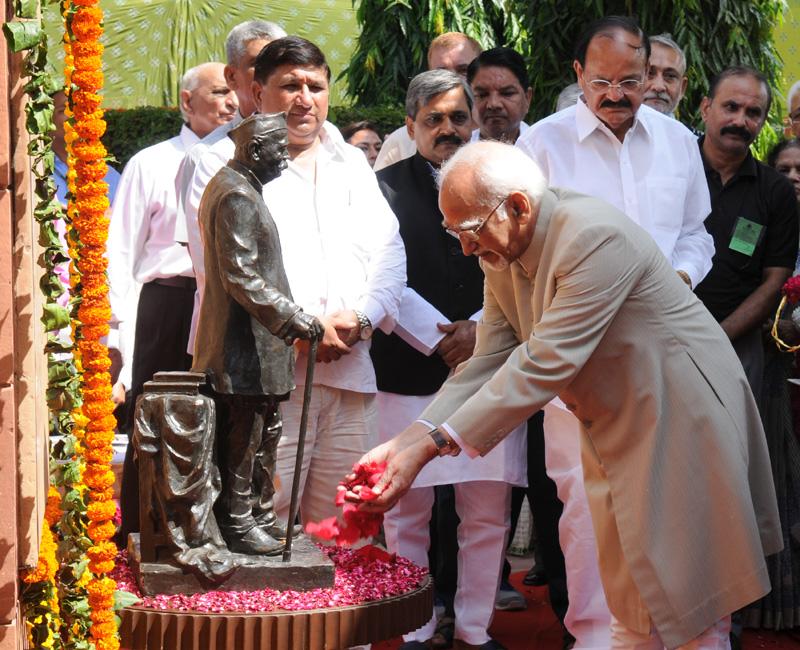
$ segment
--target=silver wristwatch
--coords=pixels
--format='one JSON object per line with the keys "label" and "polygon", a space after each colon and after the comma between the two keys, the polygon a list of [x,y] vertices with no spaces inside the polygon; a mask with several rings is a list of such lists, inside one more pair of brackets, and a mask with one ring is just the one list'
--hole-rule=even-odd
{"label": "silver wristwatch", "polygon": [[362,341],[371,338],[373,331],[372,325],[368,317],[362,312],[358,310],[354,310],[360,327],[359,332],[359,337]]}

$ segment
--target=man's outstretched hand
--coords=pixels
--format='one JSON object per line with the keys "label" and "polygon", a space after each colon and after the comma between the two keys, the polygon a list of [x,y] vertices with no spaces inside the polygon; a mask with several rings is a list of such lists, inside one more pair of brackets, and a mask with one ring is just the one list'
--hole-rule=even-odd
{"label": "man's outstretched hand", "polygon": [[[421,423],[414,423],[395,438],[375,448],[363,456],[359,462],[363,464],[387,462],[387,467],[377,484],[371,490],[377,496],[365,503],[356,492],[348,492],[345,496],[346,500],[360,504],[359,509],[369,512],[385,512],[392,508],[397,502],[410,488],[417,475],[428,462],[437,456],[436,446],[428,435],[429,427]],[[351,475],[344,480],[351,483],[355,476]]]}
{"label": "man's outstretched hand", "polygon": [[[321,316],[317,318],[324,330],[324,333],[320,341],[317,351],[317,362],[329,363],[333,361],[337,361],[343,356],[351,354],[350,348],[341,340],[338,333],[338,329],[345,329],[355,326],[348,318],[334,315],[332,316]],[[309,345],[304,341],[299,341],[295,344],[299,351],[307,355],[309,350]]]}

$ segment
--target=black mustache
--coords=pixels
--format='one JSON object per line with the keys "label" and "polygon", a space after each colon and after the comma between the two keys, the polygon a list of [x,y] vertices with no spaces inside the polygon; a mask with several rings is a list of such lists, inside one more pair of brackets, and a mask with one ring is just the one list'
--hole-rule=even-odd
{"label": "black mustache", "polygon": [[721,135],[731,134],[736,135],[748,140],[752,137],[752,133],[746,127],[736,126],[726,126],[721,129],[720,134]]}
{"label": "black mustache", "polygon": [[434,142],[435,146],[448,143],[458,146],[463,145],[464,141],[461,137],[455,134],[450,135],[442,135],[437,137]]}
{"label": "black mustache", "polygon": [[633,106],[632,105],[629,99],[624,97],[618,101],[606,100],[601,103],[601,108],[612,108],[625,107],[629,108]]}

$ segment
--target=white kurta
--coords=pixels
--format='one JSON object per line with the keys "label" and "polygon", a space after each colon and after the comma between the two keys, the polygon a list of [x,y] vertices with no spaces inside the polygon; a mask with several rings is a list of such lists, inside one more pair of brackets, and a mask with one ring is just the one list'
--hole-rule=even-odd
{"label": "white kurta", "polygon": [[109,346],[119,348],[123,356],[123,368],[119,377],[126,387],[131,385],[131,366],[135,333],[131,325],[135,320],[137,305],[136,283],[145,284],[157,278],[166,278],[178,276],[193,277],[192,264],[185,247],[175,242],[174,235],[177,212],[177,199],[174,180],[178,168],[187,150],[200,139],[184,124],[179,135],[138,152],[127,164],[121,176],[112,208],[108,242],[108,270],[112,316],[110,323]]}

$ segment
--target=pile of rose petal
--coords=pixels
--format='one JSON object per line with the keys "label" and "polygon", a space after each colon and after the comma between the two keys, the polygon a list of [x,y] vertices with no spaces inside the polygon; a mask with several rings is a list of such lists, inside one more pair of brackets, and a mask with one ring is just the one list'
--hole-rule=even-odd
{"label": "pile of rose petal", "polygon": [[349,491],[359,495],[362,501],[369,501],[379,496],[372,491],[388,465],[384,463],[356,463],[353,468],[354,479],[348,482],[344,481],[339,484],[345,488],[337,490],[335,501],[336,505],[343,508],[342,523],[335,516],[316,523],[311,522],[306,525],[306,533],[317,535],[320,539],[333,540],[339,546],[349,546],[361,539],[369,538],[378,534],[383,520],[383,513],[368,513],[358,510],[358,503],[345,502],[345,492]]}
{"label": "pile of rose petal", "polygon": [[[351,549],[332,547],[319,547],[335,564],[335,588],[318,589],[306,592],[265,590],[250,592],[219,591],[190,595],[161,595],[143,598],[139,606],[160,610],[251,613],[270,612],[277,610],[305,610],[354,605],[404,594],[417,588],[427,573],[427,569],[419,567],[409,560],[386,552],[374,546],[366,546],[359,549]],[[117,583],[117,587],[141,597],[127,562],[127,553],[123,551],[118,554],[114,571],[109,574]]]}

